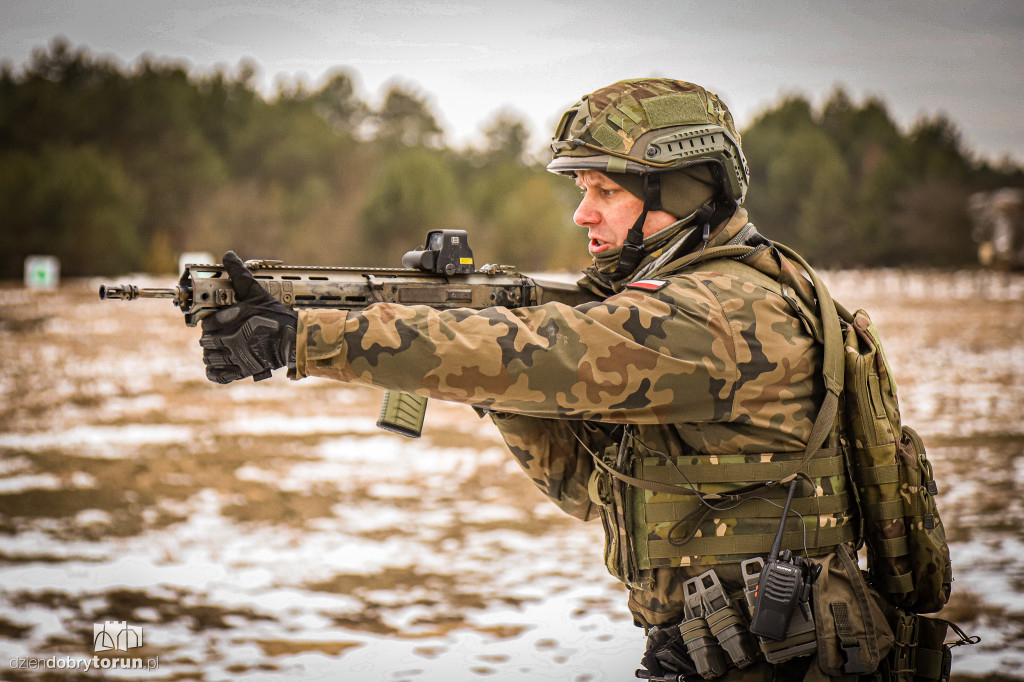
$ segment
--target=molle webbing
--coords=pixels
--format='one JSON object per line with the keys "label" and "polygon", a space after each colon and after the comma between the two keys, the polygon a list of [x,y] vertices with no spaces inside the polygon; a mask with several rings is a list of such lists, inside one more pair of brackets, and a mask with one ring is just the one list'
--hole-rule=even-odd
{"label": "molle webbing", "polygon": [[[768,554],[774,540],[774,533],[753,535],[699,536],[693,538],[680,547],[666,540],[652,540],[648,542],[647,550],[652,568],[673,565],[660,560],[669,560],[680,557],[681,552],[688,557],[704,557],[708,556],[725,557],[731,556],[742,557]],[[803,550],[806,542],[807,549],[817,554],[824,554],[841,544],[855,541],[855,530],[851,523],[846,525],[807,530],[806,534],[800,530],[787,532],[783,534],[782,547],[798,552]],[[812,542],[817,537],[818,543]]]}
{"label": "molle webbing", "polygon": [[[791,510],[804,516],[822,514],[835,514],[847,512],[855,507],[849,491],[837,494],[794,499],[791,504]],[[676,521],[694,511],[693,502],[663,502],[655,505],[647,504],[644,519],[649,523],[663,523]],[[780,510],[778,504],[761,499],[751,498],[738,507],[728,511],[729,518],[763,518],[778,519]]]}
{"label": "molle webbing", "polygon": [[[633,479],[639,483],[630,489],[630,512],[634,525],[635,548],[641,569],[683,565],[688,559],[710,564],[735,562],[769,551],[777,528],[786,486],[763,484],[788,478],[800,470],[799,493],[793,500],[783,536],[783,548],[819,555],[833,551],[836,545],[856,540],[857,530],[853,514],[857,505],[846,483],[845,455],[835,447],[822,448],[812,460],[804,461],[800,452],[749,456],[753,461],[728,461],[739,456],[717,457],[702,455],[673,458],[643,456],[642,445],[633,460]],[[657,491],[645,483],[658,481]],[[738,487],[745,492],[732,494]]]}
{"label": "molle webbing", "polygon": [[[656,467],[660,467],[655,475],[660,481],[688,489],[692,484],[713,483],[726,484],[727,488],[736,488],[738,481],[781,481],[798,472],[812,478],[844,475],[845,470],[843,456],[834,448],[822,448],[816,457],[807,462],[795,462],[792,458],[765,462],[707,463],[684,464],[682,469],[678,469],[659,457],[649,457],[641,459],[642,474],[637,478],[644,480],[643,473],[649,473]],[[775,456],[766,454],[757,454],[762,459]],[[701,492],[724,492],[704,488]],[[706,455],[699,459],[707,459]]]}

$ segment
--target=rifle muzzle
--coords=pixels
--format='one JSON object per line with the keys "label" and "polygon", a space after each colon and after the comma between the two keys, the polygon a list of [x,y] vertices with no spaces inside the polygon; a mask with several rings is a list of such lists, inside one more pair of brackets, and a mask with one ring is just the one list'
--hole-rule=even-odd
{"label": "rifle muzzle", "polygon": [[119,286],[111,285],[99,285],[99,300],[123,300],[130,301],[139,298],[162,298],[179,299],[181,294],[179,287],[171,288],[142,288],[129,284],[124,284]]}

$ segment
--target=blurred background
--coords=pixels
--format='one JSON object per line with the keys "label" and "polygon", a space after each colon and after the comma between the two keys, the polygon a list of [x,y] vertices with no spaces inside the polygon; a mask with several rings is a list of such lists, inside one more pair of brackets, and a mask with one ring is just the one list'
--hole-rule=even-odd
{"label": "blurred background", "polygon": [[[734,112],[752,172],[748,207],[763,233],[790,244],[820,266],[967,265],[977,261],[978,241],[993,242],[993,229],[974,224],[999,201],[971,195],[1010,187],[1002,202],[1020,214],[1024,141],[1019,65],[1023,59],[1024,10],[1015,2],[861,3],[816,3],[793,0],[724,13],[692,3],[653,2],[638,10],[603,1],[584,5],[536,1],[497,11],[482,2],[390,2],[378,4],[178,3],[173,10],[138,2],[5,2],[0,69],[0,278],[20,278],[26,254],[53,253],[69,277],[137,271],[172,274],[181,252],[222,252],[229,247],[294,263],[393,264],[432,227],[470,228],[479,258],[546,270],[578,267],[586,262],[585,242],[570,223],[576,188],[543,171],[547,141],[560,114],[586,93],[620,79],[662,75],[697,82],[722,95]],[[627,39],[612,30],[619,25],[634,26]]]}
{"label": "blurred background", "polygon": [[[410,442],[374,429],[379,393],[312,380],[214,386],[205,381],[196,334],[167,302],[99,302],[97,284],[130,273],[137,284],[169,285],[184,253],[274,258],[297,264],[394,265],[433,228],[467,228],[478,262],[514,263],[527,272],[571,272],[587,264],[586,240],[570,219],[579,195],[571,182],[544,172],[547,140],[562,112],[584,94],[620,79],[658,75],[697,82],[722,95],[736,118],[753,176],[746,205],[760,231],[803,252],[847,308],[867,307],[882,331],[900,386],[905,420],[923,434],[938,475],[957,580],[947,615],[984,637],[982,645],[956,652],[956,679],[1024,679],[1024,116],[1020,64],[1024,62],[1024,9],[1016,2],[853,3],[777,2],[723,9],[704,3],[522,2],[503,8],[468,0],[366,3],[178,2],[171,9],[151,3],[0,0],[0,653],[4,679],[628,680],[639,660],[643,634],[630,624],[623,589],[601,569],[601,529],[562,517],[522,475],[492,427],[464,406],[432,404],[423,439]],[[19,670],[16,660],[92,657],[94,625],[109,620],[145,628],[145,646],[136,653],[160,668],[143,671]]]}

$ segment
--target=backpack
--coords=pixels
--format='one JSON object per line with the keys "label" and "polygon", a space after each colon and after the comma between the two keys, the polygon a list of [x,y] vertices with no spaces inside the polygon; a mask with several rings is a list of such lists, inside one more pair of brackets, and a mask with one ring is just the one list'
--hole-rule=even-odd
{"label": "backpack", "polygon": [[952,567],[944,530],[935,501],[938,491],[922,440],[914,430],[901,424],[896,385],[884,354],[877,330],[866,312],[859,310],[848,318],[844,346],[845,376],[842,414],[853,481],[861,513],[862,535],[868,549],[868,571],[876,587],[893,605],[915,613],[929,613],[941,610],[951,595]]}

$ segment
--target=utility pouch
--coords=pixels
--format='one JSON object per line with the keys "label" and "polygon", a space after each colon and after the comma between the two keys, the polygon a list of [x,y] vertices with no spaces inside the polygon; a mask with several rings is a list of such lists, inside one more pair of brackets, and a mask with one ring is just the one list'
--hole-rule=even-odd
{"label": "utility pouch", "polygon": [[824,566],[814,586],[812,600],[814,615],[817,624],[818,664],[823,673],[832,676],[873,674],[893,647],[894,635],[873,591],[869,588],[848,545],[840,545],[836,552],[816,561]]}
{"label": "utility pouch", "polygon": [[602,523],[605,539],[604,557],[606,567],[610,574],[621,580],[623,579],[623,573],[620,567],[620,555],[619,548],[620,536],[617,525],[611,484],[612,480],[611,476],[599,469],[594,469],[588,483],[588,491],[590,499],[597,509]]}
{"label": "utility pouch", "polygon": [[[888,679],[894,682],[948,682],[951,672],[952,648],[966,644],[974,644],[981,640],[977,637],[968,635],[953,623],[942,619],[915,614],[899,609],[891,617],[895,641],[886,663],[889,669]],[[960,639],[948,645],[945,641],[951,629]]]}
{"label": "utility pouch", "polygon": [[[813,654],[818,646],[812,608],[806,604],[800,604],[794,611],[786,631],[786,638],[781,641],[773,641],[758,637],[757,641],[766,661],[774,665],[796,658]],[[754,611],[759,577],[764,567],[764,560],[758,557],[741,562],[741,574],[745,584],[744,596],[748,606],[748,614],[752,616]]]}
{"label": "utility pouch", "polygon": [[934,680],[949,680],[951,670],[952,652],[945,642],[949,624],[941,619],[918,616],[917,636],[918,642],[915,660],[915,681]]}
{"label": "utility pouch", "polygon": [[[605,564],[609,573],[631,588],[638,589],[650,589],[651,583],[649,572],[641,572],[634,558],[635,553],[630,533],[631,513],[627,505],[625,485],[600,467],[595,467],[588,484],[588,491],[591,501],[597,506],[605,534]],[[609,446],[599,458],[608,467],[618,471],[624,468],[629,457],[628,438],[624,437],[618,446]]]}

